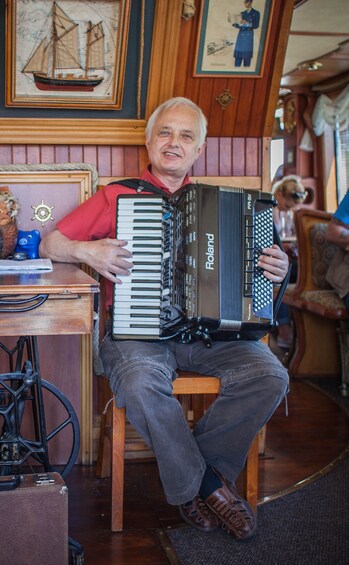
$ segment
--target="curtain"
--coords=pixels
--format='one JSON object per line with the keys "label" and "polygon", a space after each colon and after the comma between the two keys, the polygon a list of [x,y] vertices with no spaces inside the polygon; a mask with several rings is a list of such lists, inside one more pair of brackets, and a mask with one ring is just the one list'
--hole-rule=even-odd
{"label": "curtain", "polygon": [[312,117],[313,130],[316,136],[319,136],[323,134],[327,123],[334,129],[339,126],[345,126],[346,122],[349,118],[349,84],[340,94],[337,98],[332,100],[324,94],[319,97],[315,106]]}

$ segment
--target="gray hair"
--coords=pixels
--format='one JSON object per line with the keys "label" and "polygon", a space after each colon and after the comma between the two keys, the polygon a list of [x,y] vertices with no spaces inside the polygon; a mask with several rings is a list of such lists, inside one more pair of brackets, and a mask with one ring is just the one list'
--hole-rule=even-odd
{"label": "gray hair", "polygon": [[190,108],[196,112],[199,122],[200,133],[199,146],[201,147],[205,140],[207,133],[207,120],[205,116],[199,106],[189,99],[184,97],[174,97],[164,102],[156,108],[149,118],[146,127],[145,132],[147,141],[150,139],[154,125],[157,119],[161,112],[166,110],[172,108],[180,106],[186,106]]}

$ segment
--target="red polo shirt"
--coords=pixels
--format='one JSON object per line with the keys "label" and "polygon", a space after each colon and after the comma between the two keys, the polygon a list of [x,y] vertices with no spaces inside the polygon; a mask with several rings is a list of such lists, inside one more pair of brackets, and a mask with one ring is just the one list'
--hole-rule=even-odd
{"label": "red polo shirt", "polygon": [[[107,186],[102,190],[99,191],[73,211],[57,222],[56,227],[62,234],[72,240],[87,241],[108,238],[115,238],[116,228],[117,197],[121,194],[137,194],[134,190],[118,184]],[[149,165],[145,172],[140,178],[163,190],[165,194],[170,194],[169,188],[163,186],[159,180],[151,173]],[[106,280],[106,306],[109,307],[112,303],[112,283]],[[183,186],[190,183],[189,177],[187,175],[183,182]]]}

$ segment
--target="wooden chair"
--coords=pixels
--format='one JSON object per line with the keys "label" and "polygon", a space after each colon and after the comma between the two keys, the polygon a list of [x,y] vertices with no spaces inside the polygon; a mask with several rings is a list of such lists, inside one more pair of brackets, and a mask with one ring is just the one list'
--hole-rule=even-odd
{"label": "wooden chair", "polygon": [[[113,400],[109,405],[106,413],[102,415],[98,458],[97,463],[97,477],[104,477],[111,476],[111,531],[122,531],[123,527],[124,470],[125,444],[125,429],[126,425],[125,410],[117,408]],[[173,391],[175,395],[190,395],[217,394],[219,390],[220,380],[212,376],[205,376],[190,372],[180,372],[173,384]],[[255,510],[257,503],[258,479],[258,436],[256,436],[250,448],[244,472],[244,496]],[[107,379],[102,378],[108,387]]]}
{"label": "wooden chair", "polygon": [[325,277],[328,266],[336,251],[336,246],[327,242],[325,238],[325,232],[332,215],[327,212],[304,208],[295,212],[295,223],[298,246],[298,275],[297,280],[291,291],[287,290],[284,296],[284,302],[290,306],[295,327],[296,338],[295,349],[290,361],[289,368],[290,375],[294,377],[329,376],[337,376],[342,374],[342,387],[344,392],[347,388],[349,365],[349,346],[347,332],[347,323],[348,313],[343,302],[327,282]]}

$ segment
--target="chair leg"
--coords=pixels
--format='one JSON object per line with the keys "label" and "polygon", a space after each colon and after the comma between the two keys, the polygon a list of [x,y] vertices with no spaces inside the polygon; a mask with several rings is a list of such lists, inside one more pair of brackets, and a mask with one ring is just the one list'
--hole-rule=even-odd
{"label": "chair leg", "polygon": [[111,429],[110,421],[111,417],[107,414],[102,414],[101,418],[99,438],[99,442],[97,462],[96,467],[96,476],[99,478],[103,478],[110,477],[111,455],[111,437],[110,439]]}
{"label": "chair leg", "polygon": [[111,531],[123,531],[124,481],[124,462],[125,440],[125,408],[117,408],[113,401],[112,420],[112,439],[111,488]]}
{"label": "chair leg", "polygon": [[111,457],[112,411],[111,393],[107,379],[103,378],[100,387],[100,410],[102,411],[100,427],[99,440],[98,454],[96,468],[96,477],[103,478],[110,477],[111,471]]}
{"label": "chair leg", "polygon": [[255,512],[257,508],[258,486],[258,446],[259,434],[257,434],[252,443],[249,450],[244,470],[244,496],[253,509]]}

